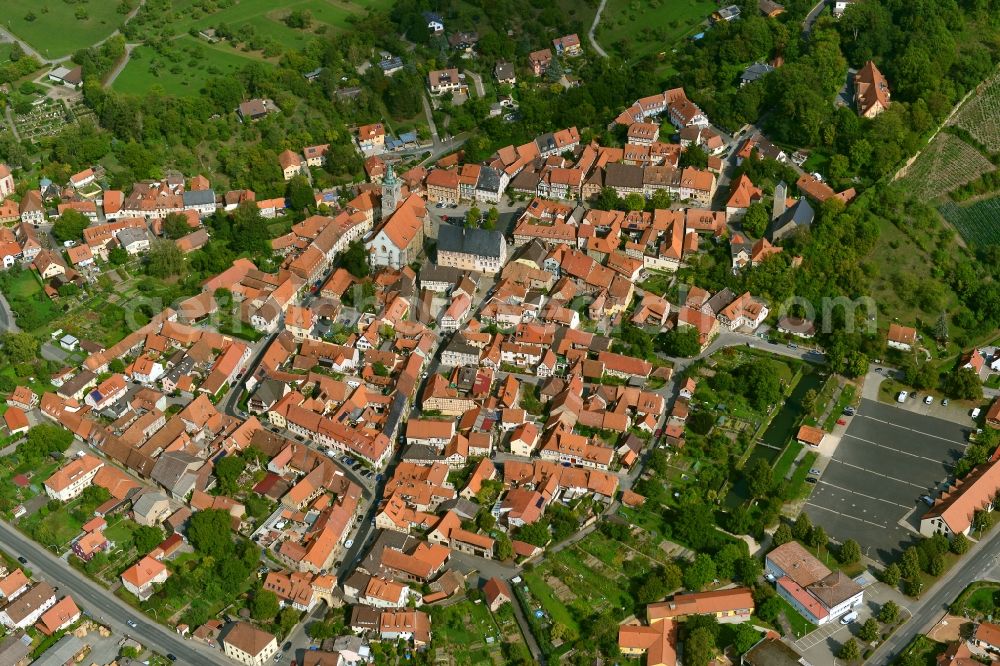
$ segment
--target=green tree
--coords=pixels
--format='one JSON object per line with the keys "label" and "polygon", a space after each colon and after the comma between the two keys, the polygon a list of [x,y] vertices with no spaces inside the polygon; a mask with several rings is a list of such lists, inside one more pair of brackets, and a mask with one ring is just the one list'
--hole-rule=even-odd
{"label": "green tree", "polygon": [[189,234],[192,230],[187,221],[187,217],[180,213],[170,213],[164,218],[163,225],[163,231],[165,236],[170,239],[177,239]]}
{"label": "green tree", "polygon": [[838,653],[837,657],[848,662],[852,662],[861,659],[861,653],[860,648],[855,639],[850,638],[842,645]]}
{"label": "green tree", "polygon": [[765,233],[770,222],[770,215],[766,207],[761,202],[753,202],[748,208],[742,222],[742,230],[749,236],[755,238],[761,238]]}
{"label": "green tree", "polygon": [[715,640],[710,629],[703,627],[698,627],[688,633],[687,638],[684,643],[685,655],[685,664],[689,666],[707,666],[714,658],[717,652],[717,648]]}
{"label": "green tree", "polygon": [[653,192],[652,196],[646,203],[646,210],[650,212],[657,210],[665,210],[670,208],[672,201],[670,194],[667,190],[660,189]]}
{"label": "green tree", "polygon": [[496,207],[494,206],[488,210],[485,221],[483,225],[483,229],[491,230],[495,229],[499,219],[499,213]]}
{"label": "green tree", "polygon": [[883,604],[879,611],[878,620],[884,624],[892,624],[896,622],[900,614],[900,608],[894,601],[890,600]]}
{"label": "green tree", "polygon": [[792,530],[787,523],[782,522],[775,531],[773,535],[773,542],[778,546],[783,545],[793,540],[794,538]]}
{"label": "green tree", "polygon": [[63,212],[53,225],[52,230],[52,234],[58,241],[63,242],[71,240],[81,240],[83,236],[83,230],[89,226],[89,220],[82,214],[74,210],[70,209]]}
{"label": "green tree", "polygon": [[838,559],[845,564],[852,564],[858,562],[861,556],[860,546],[854,539],[847,539],[841,546],[838,552]]}
{"label": "green tree", "polygon": [[963,555],[968,551],[971,546],[969,539],[962,533],[957,533],[952,539],[950,545],[950,549],[954,554]]}
{"label": "green tree", "polygon": [[863,641],[868,642],[874,641],[879,635],[879,626],[878,621],[874,618],[870,618],[864,622],[864,623],[860,629],[858,635]]}
{"label": "green tree", "polygon": [[706,553],[699,553],[693,562],[688,565],[684,572],[683,579],[684,585],[689,589],[695,591],[699,591],[716,578],[716,566],[714,561],[711,556]]}
{"label": "green tree", "polygon": [[642,194],[632,192],[625,197],[624,204],[625,209],[629,211],[640,211],[644,209],[646,204],[646,201]]}
{"label": "green tree", "polygon": [[685,148],[681,154],[679,160],[680,167],[693,167],[701,169],[707,168],[708,159],[708,155],[702,147],[698,145],[693,144]]}
{"label": "green tree", "polygon": [[2,336],[3,354],[11,364],[29,363],[35,360],[39,357],[40,345],[39,340],[28,333],[22,332],[17,333],[7,333]]}
{"label": "green tree", "polygon": [[365,249],[363,241],[357,240],[349,245],[341,260],[343,267],[356,278],[362,279],[368,276],[370,272],[367,253]]}
{"label": "green tree", "polygon": [[697,329],[690,326],[676,327],[667,332],[657,335],[655,342],[656,349],[667,356],[690,358],[700,353],[701,349]]}
{"label": "green tree", "polygon": [[138,552],[144,554],[148,553],[158,546],[164,540],[164,535],[162,529],[157,526],[144,526],[140,525],[132,534],[132,541],[133,545]]}
{"label": "green tree", "polygon": [[796,519],[792,527],[792,533],[795,539],[802,541],[808,540],[813,528],[809,515],[802,511]]}
{"label": "green tree", "polygon": [[812,414],[816,406],[818,395],[815,389],[809,389],[803,396],[801,402],[802,409],[808,414]]}
{"label": "green tree", "polygon": [[505,534],[499,534],[495,541],[495,554],[496,558],[502,561],[508,561],[514,559],[514,550],[510,538]]}
{"label": "green tree", "polygon": [[919,578],[920,572],[920,565],[919,552],[915,546],[910,546],[904,550],[901,560],[900,569],[902,577],[908,580]]}
{"label": "green tree", "polygon": [[901,578],[901,572],[899,566],[895,563],[890,563],[883,571],[881,578],[883,582],[891,587],[895,587]]}
{"label": "green tree", "polygon": [[467,211],[465,221],[467,227],[478,227],[482,216],[481,210],[477,206],[473,206]]}
{"label": "green tree", "polygon": [[905,594],[914,598],[918,598],[922,592],[924,587],[924,584],[922,579],[918,577],[907,581],[905,588]]}
{"label": "green tree", "polygon": [[108,256],[109,262],[113,265],[120,266],[128,262],[128,255],[126,251],[118,246],[109,251]]}
{"label": "green tree", "polygon": [[774,481],[770,464],[765,460],[761,458],[754,458],[743,470],[744,476],[751,496],[756,499],[760,499],[769,495],[774,485]]}
{"label": "green tree", "polygon": [[237,455],[228,455],[218,460],[213,468],[223,494],[230,495],[238,491],[237,480],[246,468],[246,464],[242,457]]}
{"label": "green tree", "polygon": [[162,278],[181,274],[184,269],[184,259],[183,254],[176,244],[168,240],[157,240],[152,243],[146,258],[146,270],[149,275]]}
{"label": "green tree", "polygon": [[226,557],[233,549],[230,515],[227,511],[212,509],[196,511],[189,520],[188,535],[192,545],[198,551],[216,558]]}
{"label": "green tree", "polygon": [[761,638],[761,634],[748,623],[743,623],[735,626],[733,634],[733,647],[740,656],[749,651]]}
{"label": "green tree", "polygon": [[946,393],[952,398],[966,400],[982,400],[983,396],[982,384],[976,372],[970,368],[961,368],[946,377],[944,387]]}
{"label": "green tree", "polygon": [[746,585],[750,585],[757,581],[763,573],[763,565],[759,559],[750,555],[746,555],[736,562],[736,573],[738,578]]}
{"label": "green tree", "polygon": [[290,209],[297,211],[301,211],[309,208],[313,206],[315,202],[312,186],[304,175],[297,175],[288,181],[286,188],[286,196]]}
{"label": "green tree", "polygon": [[927,572],[931,575],[936,577],[941,575],[944,571],[945,567],[944,558],[940,555],[935,555],[929,559],[928,563]]}
{"label": "green tree", "polygon": [[254,595],[251,606],[251,615],[255,620],[265,622],[273,620],[280,610],[279,601],[275,593],[269,590],[260,590]]}
{"label": "green tree", "polygon": [[120,358],[116,358],[109,362],[109,371],[115,373],[123,373],[125,369],[125,364]]}
{"label": "green tree", "polygon": [[811,532],[809,538],[809,545],[818,550],[826,548],[828,543],[828,537],[823,527],[821,526],[815,526]]}
{"label": "green tree", "polygon": [[29,430],[25,442],[19,445],[17,450],[21,463],[32,466],[37,465],[44,457],[56,452],[62,453],[68,449],[73,439],[73,433],[57,425],[46,423],[40,423]]}

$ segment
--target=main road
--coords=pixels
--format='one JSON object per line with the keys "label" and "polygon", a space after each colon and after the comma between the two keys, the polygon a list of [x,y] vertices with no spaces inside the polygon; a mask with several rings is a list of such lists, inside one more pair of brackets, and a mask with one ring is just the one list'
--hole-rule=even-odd
{"label": "main road", "polygon": [[927,631],[947,610],[951,603],[966,586],[975,581],[985,578],[996,580],[995,570],[998,563],[997,548],[1000,544],[1000,529],[994,529],[962,558],[954,568],[926,592],[923,597],[910,604],[911,619],[875,650],[866,663],[875,664],[890,663],[914,638],[918,634]]}
{"label": "main road", "polygon": [[[221,666],[231,666],[231,662],[219,651],[197,642],[183,639],[177,634],[150,620],[143,614],[130,606],[93,581],[71,568],[69,564],[23,535],[7,522],[0,521],[0,546],[12,554],[26,558],[36,578],[43,578],[62,593],[72,595],[75,601],[96,620],[111,627],[115,633],[131,636],[146,646],[165,655],[173,654],[181,664],[217,664]],[[125,622],[131,618],[138,626],[130,628]]]}

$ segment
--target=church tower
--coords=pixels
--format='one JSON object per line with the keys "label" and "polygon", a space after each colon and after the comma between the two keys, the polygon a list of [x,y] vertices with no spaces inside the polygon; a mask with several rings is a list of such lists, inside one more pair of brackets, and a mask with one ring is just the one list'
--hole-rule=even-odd
{"label": "church tower", "polygon": [[399,205],[401,194],[401,184],[394,174],[394,170],[391,163],[386,166],[386,173],[382,183],[381,206],[381,215],[383,221],[389,218]]}

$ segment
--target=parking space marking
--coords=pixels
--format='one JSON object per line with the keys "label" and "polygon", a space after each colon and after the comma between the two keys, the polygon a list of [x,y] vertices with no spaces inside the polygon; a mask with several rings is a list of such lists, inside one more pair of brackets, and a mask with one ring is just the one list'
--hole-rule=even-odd
{"label": "parking space marking", "polygon": [[817,629],[796,641],[795,645],[803,650],[808,650],[840,632],[843,629],[847,627],[838,621],[835,623],[831,623]]}
{"label": "parking space marking", "polygon": [[862,518],[841,512],[821,505],[815,504],[810,501],[805,504],[816,508],[848,518],[855,520],[874,526],[882,528],[887,528],[889,527],[888,523],[878,523]]}
{"label": "parking space marking", "polygon": [[948,462],[920,455],[900,449],[883,445],[883,444],[845,433],[842,437],[854,439],[871,445],[905,455],[933,462],[937,463],[941,463],[949,467],[953,467],[954,465]]}
{"label": "parking space marking", "polygon": [[[906,480],[890,476],[886,474],[879,472],[837,459],[831,459],[831,462],[835,462],[870,474],[878,476],[914,487],[922,490],[926,490],[926,486],[919,485]],[[905,508],[910,508],[906,505],[898,505],[896,506],[901,506]],[[854,492],[846,489],[841,489],[850,492]],[[881,498],[871,497],[873,499],[879,499]],[[863,495],[861,496],[870,497],[867,495]],[[889,500],[881,500],[885,501]]]}
{"label": "parking space marking", "polygon": [[874,496],[869,495],[843,487],[825,480],[820,480],[819,484],[826,485],[846,493],[853,495],[857,495],[864,498],[879,501],[898,507],[909,510],[910,506],[897,503],[889,500]]}
{"label": "parking space marking", "polygon": [[967,446],[966,442],[957,441],[952,438],[944,437],[928,433],[912,428],[894,423],[890,421],[884,420],[858,413],[857,415],[862,417],[868,419],[894,427],[910,431],[926,437],[937,439],[962,446]]}

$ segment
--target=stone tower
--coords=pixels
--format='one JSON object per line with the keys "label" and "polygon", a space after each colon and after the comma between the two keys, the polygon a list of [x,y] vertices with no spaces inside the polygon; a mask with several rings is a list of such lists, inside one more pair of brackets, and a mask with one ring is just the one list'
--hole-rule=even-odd
{"label": "stone tower", "polygon": [[395,175],[391,162],[386,168],[386,173],[382,183],[381,206],[382,221],[388,219],[399,205],[401,196],[401,184]]}

